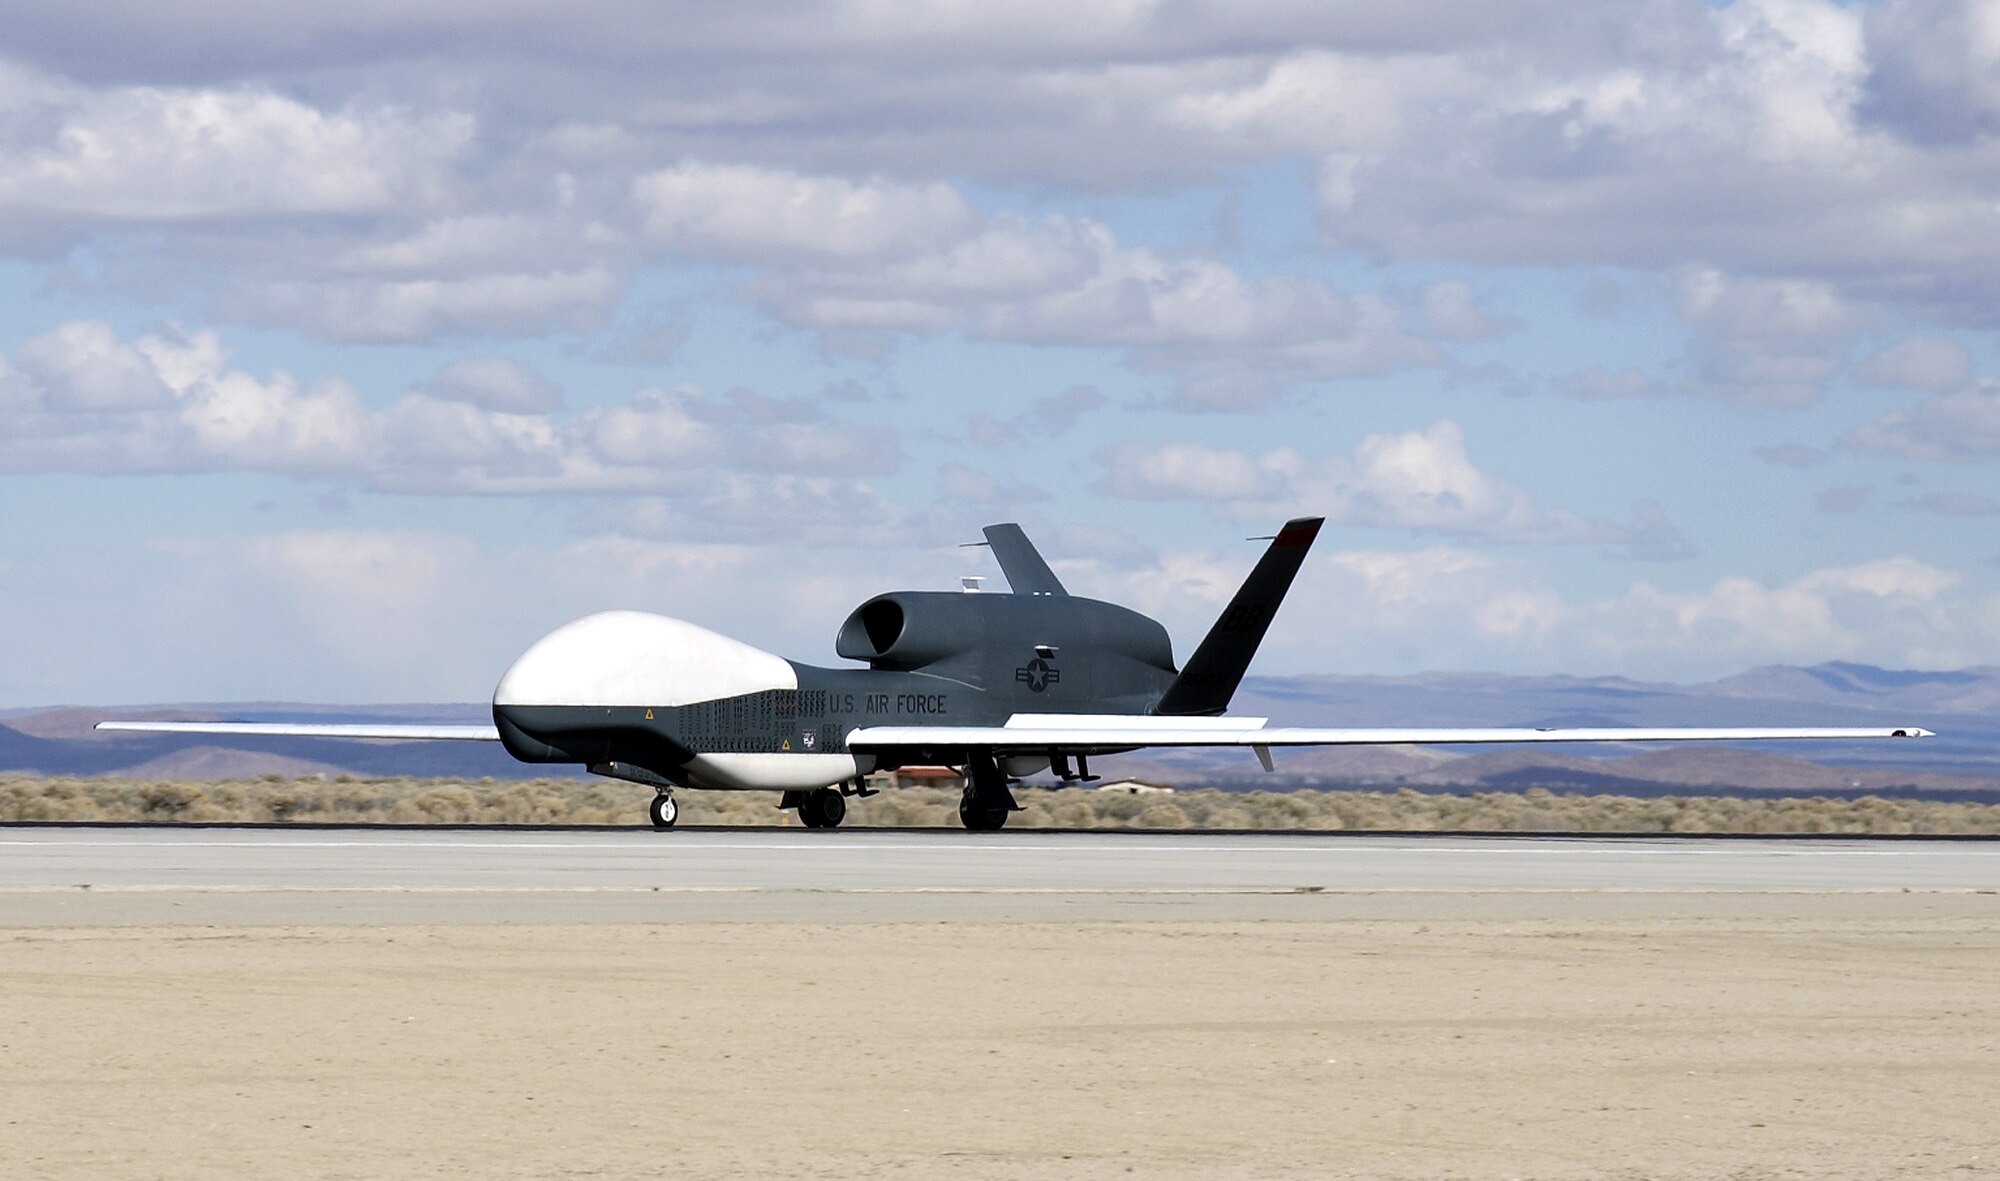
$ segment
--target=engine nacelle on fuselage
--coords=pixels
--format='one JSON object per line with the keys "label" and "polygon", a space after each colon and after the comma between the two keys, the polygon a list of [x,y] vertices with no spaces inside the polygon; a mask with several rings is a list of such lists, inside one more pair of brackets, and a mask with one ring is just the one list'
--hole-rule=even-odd
{"label": "engine nacelle on fuselage", "polygon": [[529,647],[502,676],[493,697],[494,721],[509,752],[522,761],[587,765],[629,764],[685,786],[730,790],[805,790],[851,780],[873,766],[825,739],[824,727],[799,724],[799,669],[786,659],[684,621],[636,611],[612,611],[584,617],[558,628]]}
{"label": "engine nacelle on fuselage", "polygon": [[[1088,709],[1140,712],[1157,699],[1176,674],[1167,633],[1157,621],[1118,605],[1076,596],[899,591],[873,597],[850,614],[837,635],[836,652],[846,658],[867,661],[873,670],[920,672],[976,686],[1002,699],[1023,683],[1032,691],[1016,708],[1029,712],[1065,712],[1073,701]],[[1067,687],[1059,693],[1044,692],[1055,679]],[[1024,673],[1039,657],[1041,665]]]}

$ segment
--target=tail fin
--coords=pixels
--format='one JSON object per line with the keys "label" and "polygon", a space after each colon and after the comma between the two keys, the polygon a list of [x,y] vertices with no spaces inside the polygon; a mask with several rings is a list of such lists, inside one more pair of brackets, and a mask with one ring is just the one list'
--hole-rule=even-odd
{"label": "tail fin", "polygon": [[1286,523],[1225,610],[1162,697],[1155,710],[1160,715],[1212,715],[1224,712],[1315,538],[1324,518],[1297,518]]}

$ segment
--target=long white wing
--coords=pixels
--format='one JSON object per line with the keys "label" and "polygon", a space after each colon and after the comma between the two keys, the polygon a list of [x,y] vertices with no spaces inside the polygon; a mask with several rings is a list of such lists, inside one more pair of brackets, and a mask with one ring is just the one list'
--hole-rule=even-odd
{"label": "long white wing", "polygon": [[105,721],[96,724],[95,729],[102,731],[130,731],[163,733],[314,737],[348,739],[482,741],[499,741],[499,733],[492,724],[442,725],[432,724],[319,724],[215,722]]}
{"label": "long white wing", "polygon": [[1221,746],[1254,747],[1356,745],[1710,741],[1908,738],[1930,736],[1930,731],[1915,727],[1539,728],[1417,728],[1371,729],[1268,728],[1263,718],[1175,718],[1104,715],[1015,715],[1002,727],[900,726],[858,728],[846,735],[849,748],[863,750],[897,747],[994,749],[999,751],[1112,750],[1156,746]]}

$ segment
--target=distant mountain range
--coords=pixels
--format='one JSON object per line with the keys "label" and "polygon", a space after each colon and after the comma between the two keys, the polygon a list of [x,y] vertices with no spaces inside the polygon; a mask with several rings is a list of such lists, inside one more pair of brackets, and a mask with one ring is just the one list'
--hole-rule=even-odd
{"label": "distant mountain range", "polygon": [[[1908,671],[1837,662],[1808,667],[1768,666],[1718,681],[1694,684],[1650,683],[1617,678],[1529,677],[1488,674],[1426,674],[1404,677],[1316,676],[1248,679],[1231,713],[1267,717],[1276,725],[1407,726],[1917,725],[1936,731],[1939,737],[1910,741],[1679,746],[1328,748],[1279,752],[1277,773],[1264,775],[1243,752],[1147,751],[1100,760],[1097,773],[1243,788],[1354,785],[1521,790],[1539,785],[1553,790],[1659,794],[1683,790],[1907,795],[2000,801],[2000,667],[1943,672]],[[359,706],[242,703],[102,709],[62,708],[0,712],[0,769],[52,774],[212,780],[270,775],[434,776],[528,778],[555,770],[516,763],[496,745],[481,743],[364,743],[315,739],[212,737],[97,733],[91,724],[108,717],[289,721],[479,721],[489,716],[484,703]]]}

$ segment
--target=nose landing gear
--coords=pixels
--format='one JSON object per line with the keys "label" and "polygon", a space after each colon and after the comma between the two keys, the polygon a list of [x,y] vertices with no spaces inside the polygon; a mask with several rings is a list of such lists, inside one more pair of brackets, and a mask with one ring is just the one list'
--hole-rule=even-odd
{"label": "nose landing gear", "polygon": [[649,816],[655,829],[664,830],[673,828],[677,820],[678,807],[671,793],[663,791],[656,794],[649,807]]}

